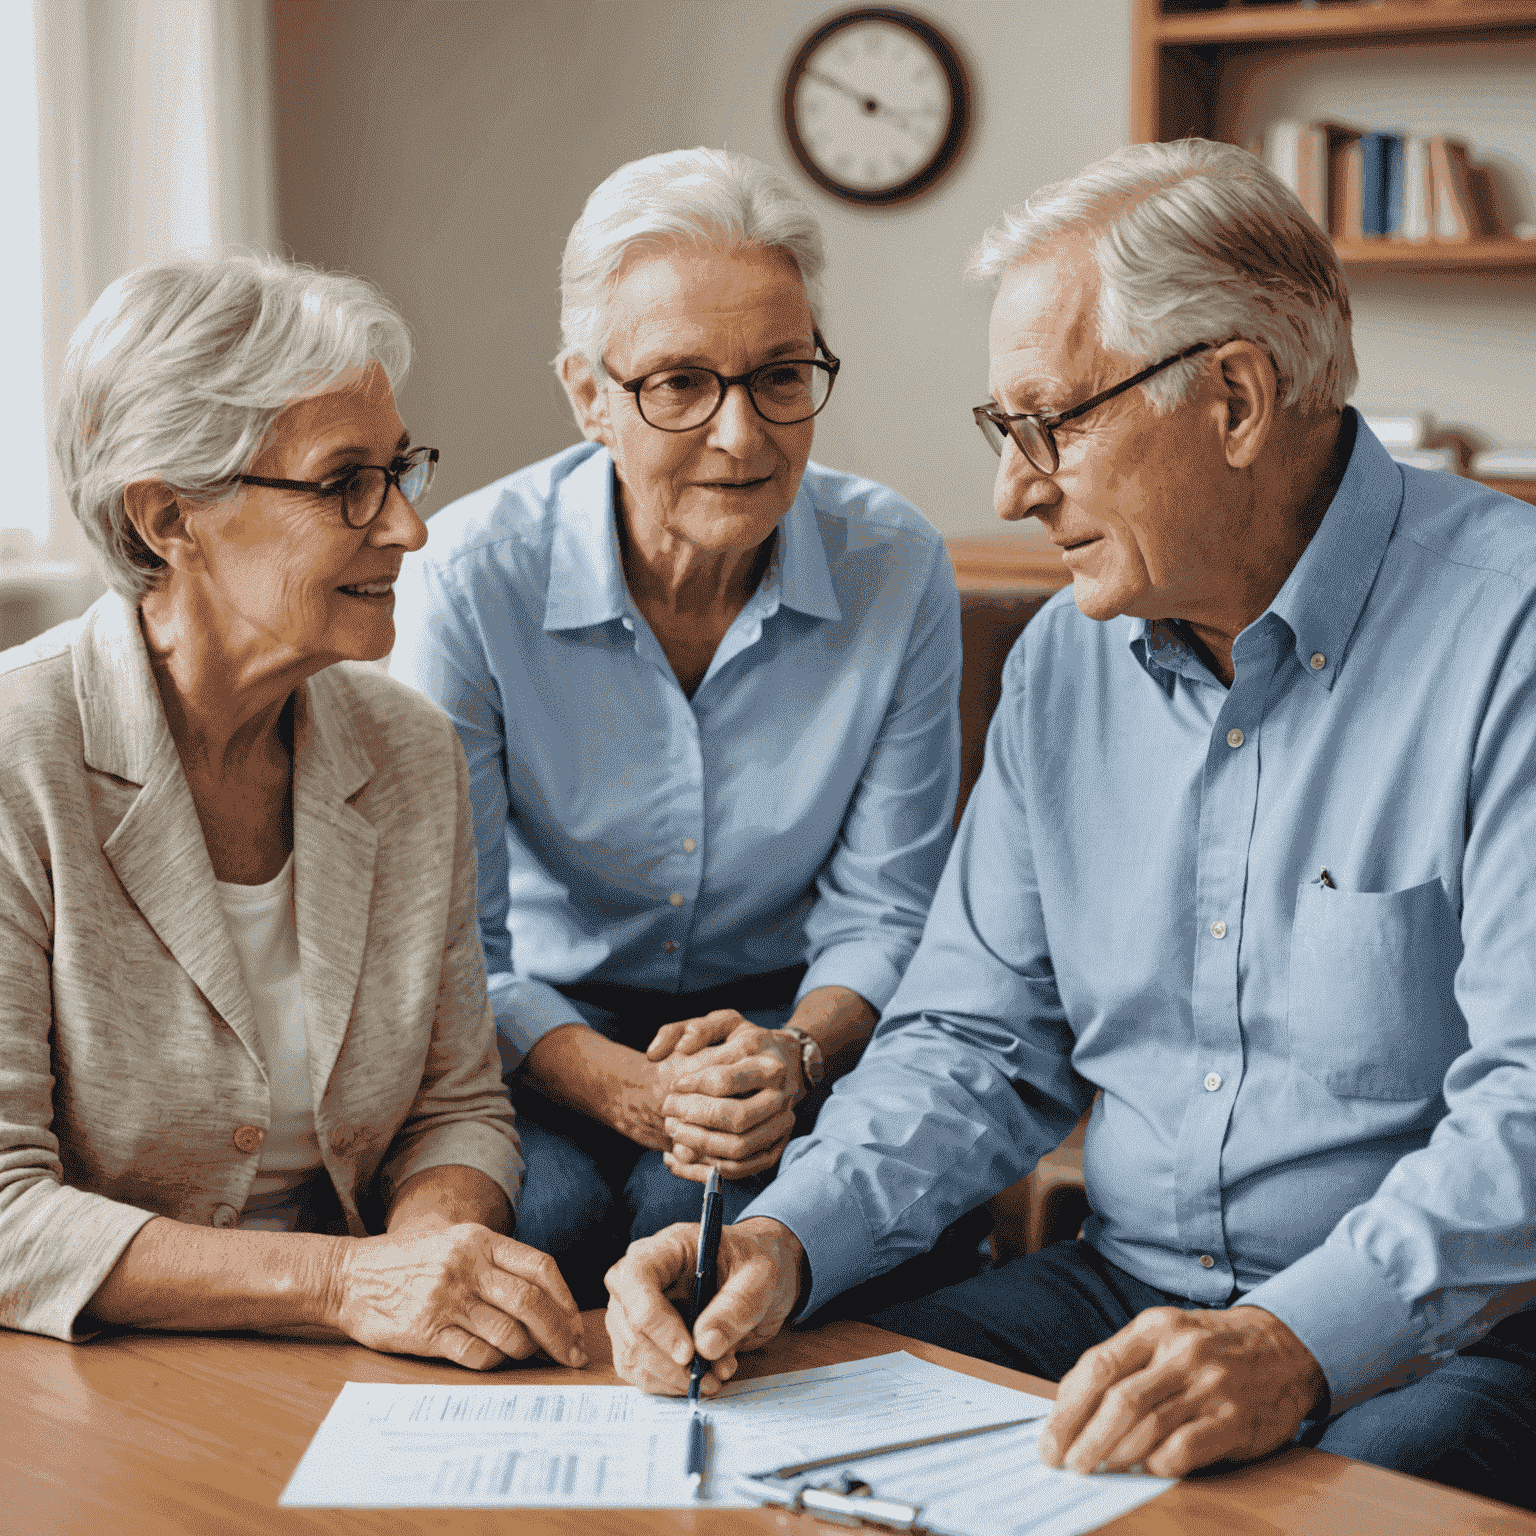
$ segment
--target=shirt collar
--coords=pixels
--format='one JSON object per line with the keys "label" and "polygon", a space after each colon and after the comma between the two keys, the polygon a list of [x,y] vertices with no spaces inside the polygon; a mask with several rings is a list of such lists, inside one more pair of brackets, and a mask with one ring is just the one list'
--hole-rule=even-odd
{"label": "shirt collar", "polygon": [[544,627],[546,631],[584,628],[624,617],[629,610],[616,529],[613,461],[606,447],[599,447],[562,481],[557,496],[557,512],[551,544]]}
{"label": "shirt collar", "polygon": [[[546,631],[589,627],[625,617],[630,611],[616,530],[613,461],[606,448],[600,448],[563,480],[558,495],[558,510],[551,547],[544,627]],[[779,524],[775,550],[764,586],[779,585],[778,602],[815,617],[838,620],[842,618],[812,497],[803,480],[794,502]]]}
{"label": "shirt collar", "polygon": [[1348,646],[1378,573],[1402,506],[1404,486],[1401,470],[1352,408],[1345,408],[1354,419],[1355,439],[1347,469],[1318,529],[1269,608],[1287,624],[1293,636],[1296,655],[1304,671],[1330,691],[1345,660]]}
{"label": "shirt collar", "polygon": [[803,478],[794,502],[780,522],[775,558],[780,567],[782,583],[780,598],[782,604],[814,617],[836,621],[843,617],[834,589],[825,546],[813,498]]}
{"label": "shirt collar", "polygon": [[[1332,689],[1396,524],[1403,498],[1402,472],[1351,407],[1345,409],[1354,419],[1355,438],[1347,468],[1319,528],[1257,626],[1272,615],[1284,622],[1291,634],[1296,655],[1304,671],[1326,689]],[[1144,664],[1198,676],[1204,669],[1172,624],[1162,620],[1128,619],[1127,640]]]}

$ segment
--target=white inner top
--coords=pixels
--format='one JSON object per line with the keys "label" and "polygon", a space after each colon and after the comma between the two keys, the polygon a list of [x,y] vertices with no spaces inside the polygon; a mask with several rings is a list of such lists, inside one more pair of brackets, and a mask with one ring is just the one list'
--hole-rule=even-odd
{"label": "white inner top", "polygon": [[241,1222],[242,1229],[293,1231],[299,1215],[299,1196],[310,1175],[322,1166],[315,1126],[300,975],[293,879],[293,858],[291,854],[277,877],[263,885],[251,886],[216,882],[226,919],[242,967],[266,1061],[271,1107],[269,1129]]}

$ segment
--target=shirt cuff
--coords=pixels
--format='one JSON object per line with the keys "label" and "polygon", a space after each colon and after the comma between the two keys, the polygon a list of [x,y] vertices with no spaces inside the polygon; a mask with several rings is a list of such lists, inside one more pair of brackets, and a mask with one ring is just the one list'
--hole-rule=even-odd
{"label": "shirt cuff", "polygon": [[488,977],[488,993],[496,1022],[497,1038],[504,1074],[515,1070],[543,1035],[562,1025],[583,1022],[580,1011],[552,985],[502,973]]}
{"label": "shirt cuff", "polygon": [[835,985],[847,988],[861,995],[878,1014],[884,1010],[896,990],[902,975],[885,950],[871,943],[851,943],[838,945],[823,952],[810,965],[797,993],[797,1004],[811,991],[824,986]]}
{"label": "shirt cuff", "polygon": [[1397,1387],[1434,1369],[1434,1362],[1421,1355],[1419,1332],[1398,1293],[1368,1258],[1349,1247],[1332,1241],[1313,1250],[1241,1298],[1239,1304],[1258,1305],[1285,1323],[1315,1358],[1325,1375],[1331,1394],[1330,1415],[1336,1415],[1390,1387]]}
{"label": "shirt cuff", "polygon": [[737,1224],[753,1217],[770,1217],[788,1227],[802,1244],[810,1271],[811,1289],[797,1315],[808,1316],[843,1291],[867,1278],[874,1260],[874,1243],[864,1212],[851,1189],[828,1177],[826,1168],[815,1159],[797,1155],[796,1143],[791,1141],[774,1181],[737,1217]]}

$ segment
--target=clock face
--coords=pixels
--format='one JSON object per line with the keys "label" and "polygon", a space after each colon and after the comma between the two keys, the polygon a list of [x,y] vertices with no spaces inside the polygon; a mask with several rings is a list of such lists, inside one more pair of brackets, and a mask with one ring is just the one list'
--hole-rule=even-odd
{"label": "clock face", "polygon": [[835,17],[807,38],[790,66],[784,86],[784,122],[791,149],[804,170],[825,189],[855,204],[882,205],[902,201],[928,189],[952,166],[964,144],[970,121],[969,87],[964,68],[953,46],[927,21],[889,8],[862,8]]}

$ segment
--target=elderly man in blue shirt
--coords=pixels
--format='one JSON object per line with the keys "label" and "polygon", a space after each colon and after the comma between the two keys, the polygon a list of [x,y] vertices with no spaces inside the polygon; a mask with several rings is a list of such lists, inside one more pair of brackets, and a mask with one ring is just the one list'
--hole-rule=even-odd
{"label": "elderly man in blue shirt", "polygon": [[513,1087],[526,1172],[517,1236],[557,1258],[583,1300],[601,1300],[601,1273],[628,1241],[700,1210],[700,1181],[719,1166],[732,1217],[770,1180],[789,1136],[808,1128],[831,1080],[855,1064],[914,950],[951,841],[958,772],[959,607],[943,541],[914,507],[884,486],[809,462],[815,423],[841,366],[821,334],[822,237],[811,209],[784,177],[746,156],[699,147],[623,165],[594,191],[567,242],[562,274],[562,376],[586,441],[474,493],[435,517],[429,551],[404,571],[394,670],[449,711],[468,757],[479,860],[479,917],[504,1064]]}
{"label": "elderly man in blue shirt", "polygon": [[[722,1244],[723,1289],[694,1332],[718,1379],[790,1317],[922,1248],[944,1224],[1027,1172],[1091,1105],[1084,1166],[1093,1214],[1082,1235],[876,1317],[897,1330],[1063,1382],[1040,1454],[1083,1471],[1139,1465],[1167,1476],[1304,1442],[1528,1505],[1536,1413],[1536,1118],[1536,518],[1528,506],[1456,478],[1398,467],[1345,402],[1356,380],[1345,282],[1332,247],[1285,188],[1245,151],[1198,140],[1132,147],[1037,195],[983,241],[975,271],[999,284],[990,324],[990,401],[976,415],[998,453],[997,512],[1042,520],[1074,583],[1034,620],[1010,656],[986,756],[917,954],[859,1067]],[[609,1327],[622,1374],[655,1391],[682,1391],[693,1342],[663,1294],[692,1262],[693,1231],[679,1227],[636,1246],[610,1279]]]}

